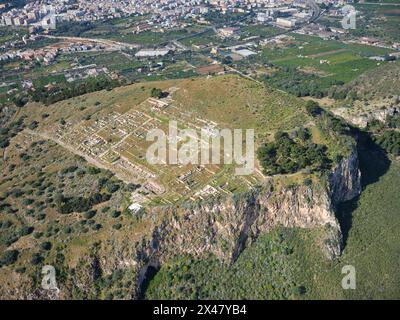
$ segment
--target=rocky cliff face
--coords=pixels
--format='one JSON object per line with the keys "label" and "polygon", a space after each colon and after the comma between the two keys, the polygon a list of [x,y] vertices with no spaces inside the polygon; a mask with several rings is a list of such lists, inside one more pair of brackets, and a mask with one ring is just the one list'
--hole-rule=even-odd
{"label": "rocky cliff face", "polygon": [[342,158],[334,169],[329,176],[329,184],[328,188],[330,196],[334,205],[338,204],[338,203],[350,200],[359,195],[361,191],[361,173],[359,169],[359,163],[357,151],[355,145],[347,158]]}
{"label": "rocky cliff face", "polygon": [[[179,207],[173,206],[149,210],[143,222],[151,227],[152,232],[140,242],[133,241],[132,235],[126,233],[126,238],[105,242],[94,249],[77,264],[68,282],[60,287],[60,291],[55,298],[61,299],[71,297],[71,286],[83,297],[96,297],[97,280],[104,276],[110,277],[117,270],[121,271],[129,286],[123,288],[127,292],[126,297],[139,298],[143,296],[146,280],[151,270],[156,270],[173,256],[189,254],[199,258],[212,254],[225,263],[232,263],[237,259],[241,252],[261,235],[278,226],[306,228],[318,228],[322,231],[319,245],[330,259],[337,257],[341,251],[342,236],[339,224],[335,216],[334,208],[337,203],[348,200],[358,195],[361,189],[357,152],[354,148],[347,157],[341,159],[328,177],[326,184],[321,182],[308,185],[303,184],[278,188],[271,182],[266,181],[264,185],[246,193],[227,198],[217,198],[197,203],[188,203]],[[48,299],[47,293],[39,290],[35,294],[34,299]],[[165,217],[161,223],[156,217]]]}
{"label": "rocky cliff face", "polygon": [[191,207],[187,206],[176,208],[165,209],[170,219],[166,219],[161,225],[155,226],[151,239],[142,249],[139,255],[144,263],[151,265],[159,265],[173,256],[179,254],[189,254],[195,257],[200,257],[207,254],[214,254],[226,263],[233,263],[244,249],[261,234],[267,232],[277,226],[289,227],[312,228],[320,227],[324,232],[323,248],[328,258],[332,259],[340,255],[342,237],[339,224],[334,214],[334,206],[340,202],[349,200],[358,195],[361,189],[357,152],[354,147],[348,157],[341,159],[329,176],[327,185],[317,184],[292,186],[276,190],[272,184],[267,183],[263,186],[244,194],[225,199],[214,199],[207,202],[197,203]]}
{"label": "rocky cliff face", "polygon": [[[339,231],[340,229],[334,214],[328,193],[315,187],[301,186],[286,188],[279,191],[274,191],[271,186],[266,186],[234,198],[226,199],[217,203],[210,202],[198,204],[196,208],[186,209],[169,222],[155,228],[151,243],[151,255],[161,261],[170,257],[175,254],[190,254],[198,257],[208,253],[212,253],[228,264],[235,261],[246,245],[255,240],[260,233],[268,232],[272,228],[277,226],[309,228],[321,226],[328,226],[334,230]],[[332,251],[334,257],[340,252],[340,239],[336,239],[338,248]]]}
{"label": "rocky cliff face", "polygon": [[334,114],[343,118],[350,123],[361,128],[364,128],[370,123],[374,120],[378,120],[384,123],[388,117],[400,113],[400,105],[396,105],[395,101],[390,103],[380,103],[372,104],[367,107],[351,108],[338,108],[331,110]]}

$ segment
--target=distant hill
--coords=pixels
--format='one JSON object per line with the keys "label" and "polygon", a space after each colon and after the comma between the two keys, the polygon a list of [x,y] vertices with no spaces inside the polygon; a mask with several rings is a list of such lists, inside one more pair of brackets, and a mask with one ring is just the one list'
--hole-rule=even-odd
{"label": "distant hill", "polygon": [[368,71],[349,83],[336,89],[331,95],[337,98],[344,98],[338,100],[335,107],[332,111],[337,115],[342,117],[353,124],[361,127],[365,127],[370,123],[377,120],[382,122],[386,121],[388,116],[398,115],[400,108],[400,62],[393,62],[383,65],[376,69]]}
{"label": "distant hill", "polygon": [[354,80],[343,86],[336,89],[336,93],[343,93],[348,98],[355,98],[356,100],[384,98],[391,96],[400,94],[400,82],[398,81],[400,77],[400,61],[388,63],[375,69],[367,71]]}

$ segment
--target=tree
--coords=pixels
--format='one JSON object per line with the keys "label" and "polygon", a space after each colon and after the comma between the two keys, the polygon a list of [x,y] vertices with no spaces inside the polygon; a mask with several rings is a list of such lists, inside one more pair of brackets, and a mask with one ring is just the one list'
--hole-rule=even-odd
{"label": "tree", "polygon": [[48,251],[52,248],[52,246],[51,242],[45,241],[47,242],[44,242],[40,245],[41,249]]}
{"label": "tree", "polygon": [[113,183],[108,183],[106,187],[107,191],[110,193],[114,193],[121,187],[117,184]]}
{"label": "tree", "polygon": [[33,253],[32,255],[31,262],[33,265],[37,265],[41,263],[44,260],[42,256],[38,253]]}
{"label": "tree", "polygon": [[88,211],[84,213],[84,217],[87,219],[91,219],[92,218],[96,215],[96,211],[95,210],[92,210]]}
{"label": "tree", "polygon": [[309,100],[306,105],[306,109],[309,114],[314,117],[319,115],[322,114],[323,110],[320,107],[318,103],[312,100]]}
{"label": "tree", "polygon": [[19,232],[20,236],[25,236],[30,234],[34,231],[34,227],[30,226],[31,227],[27,226],[24,226],[26,227],[22,227]]}
{"label": "tree", "polygon": [[151,93],[151,97],[155,98],[159,98],[158,99],[162,97],[163,95],[163,93],[161,89],[157,88],[152,88]]}
{"label": "tree", "polygon": [[326,154],[327,149],[326,146],[314,144],[311,140],[311,136],[305,128],[298,130],[296,138],[290,138],[287,133],[278,131],[275,135],[275,142],[262,145],[257,151],[258,158],[265,174],[283,174],[294,173],[301,169],[312,167],[312,169],[317,170],[328,168],[331,162]]}
{"label": "tree", "polygon": [[17,261],[19,253],[19,251],[17,250],[8,250],[3,253],[0,259],[0,265],[9,265],[13,264]]}

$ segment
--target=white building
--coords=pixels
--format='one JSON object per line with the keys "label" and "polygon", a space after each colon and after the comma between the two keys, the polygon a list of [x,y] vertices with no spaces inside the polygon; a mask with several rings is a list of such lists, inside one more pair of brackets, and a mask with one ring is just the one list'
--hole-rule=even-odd
{"label": "white building", "polygon": [[163,56],[167,55],[170,51],[171,50],[165,49],[142,49],[135,54],[135,57],[143,58],[144,57],[152,57]]}

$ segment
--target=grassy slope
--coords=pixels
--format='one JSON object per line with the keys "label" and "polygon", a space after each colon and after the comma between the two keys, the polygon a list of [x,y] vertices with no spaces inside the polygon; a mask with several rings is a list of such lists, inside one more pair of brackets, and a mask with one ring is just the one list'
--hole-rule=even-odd
{"label": "grassy slope", "polygon": [[359,99],[367,98],[369,101],[373,98],[380,97],[380,98],[394,95],[398,95],[400,91],[400,82],[395,80],[398,79],[400,75],[400,65],[399,60],[379,67],[373,70],[368,71],[363,74],[357,78],[345,85],[339,90],[352,91],[356,92]]}
{"label": "grassy slope", "polygon": [[[175,100],[184,107],[190,106],[193,111],[201,116],[212,119],[226,125],[245,128],[257,124],[256,128],[265,132],[280,129],[290,129],[309,120],[298,104],[299,100],[288,95],[264,89],[252,83],[233,76],[215,78],[139,84],[91,94],[61,102],[45,108],[35,104],[21,109],[21,114],[28,116],[27,123],[35,119],[40,122],[40,126],[55,123],[62,117],[78,122],[88,114],[107,114],[113,106],[119,104],[118,111],[123,112],[148,97],[150,89],[154,86],[166,89],[172,86],[178,86],[182,89],[176,93]],[[253,247],[247,249],[232,268],[223,267],[214,260],[197,262],[189,267],[193,269],[194,284],[200,287],[199,292],[182,291],[180,297],[191,297],[191,293],[204,297],[218,294],[216,298],[252,297],[257,298],[338,297],[343,297],[340,287],[340,270],[326,272],[331,266],[323,260],[319,250],[315,250],[315,240],[318,236],[318,230],[310,233],[303,230],[282,230],[261,238]],[[352,259],[355,255],[351,250],[358,250],[356,245],[361,241],[361,246],[366,246],[375,239],[357,240],[352,248],[352,234],[370,235],[371,231],[362,231],[375,228],[377,223],[368,218],[359,222],[355,217],[343,258]],[[382,190],[397,190],[393,187],[398,180],[398,165],[393,165],[394,169],[388,172],[379,183],[373,184],[367,187]],[[398,203],[388,203],[387,210],[382,210],[387,216],[382,222],[382,229],[386,225],[395,225],[394,220]],[[163,279],[165,268],[157,276],[149,291],[149,297],[155,297],[152,293],[159,286],[163,287],[166,283]],[[173,287],[189,284],[184,273],[181,279],[173,279]],[[30,257],[29,244],[27,250],[15,267],[23,265]],[[207,280],[211,273],[219,289],[207,288]],[[396,283],[391,276],[393,272],[386,268],[390,284]],[[390,234],[381,240],[389,243],[390,237],[396,237],[396,233]],[[37,242],[29,235],[24,237],[31,245]],[[112,226],[105,221],[101,221],[105,230]],[[371,247],[371,258],[377,257],[376,250]],[[392,296],[396,294],[396,287],[387,285],[392,291]],[[40,117],[46,111],[50,116],[45,120]],[[375,211],[367,211],[368,217],[374,217]],[[86,243],[77,243],[77,247],[83,248]],[[393,201],[394,197],[387,192],[386,196]],[[102,101],[101,106],[95,106],[95,101]],[[308,291],[301,296],[302,286]],[[367,210],[373,210],[373,206],[366,204]],[[371,190],[372,195],[379,195],[377,191]],[[367,265],[360,262],[360,270]],[[99,236],[101,232],[89,232]],[[389,262],[387,267],[397,266]],[[372,196],[368,196],[367,200],[372,202]],[[19,214],[24,215],[22,207]],[[163,294],[169,294],[167,288]],[[387,255],[393,252],[388,249]],[[396,249],[395,241],[392,249]],[[10,272],[14,268],[8,266]],[[370,276],[367,281],[373,281]],[[172,277],[178,272],[174,271]]]}

